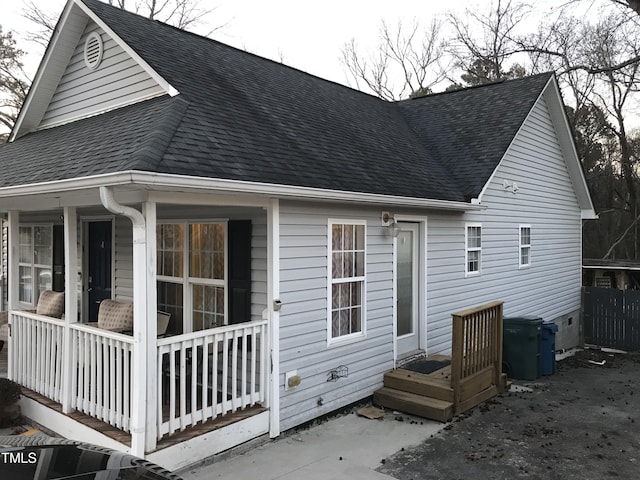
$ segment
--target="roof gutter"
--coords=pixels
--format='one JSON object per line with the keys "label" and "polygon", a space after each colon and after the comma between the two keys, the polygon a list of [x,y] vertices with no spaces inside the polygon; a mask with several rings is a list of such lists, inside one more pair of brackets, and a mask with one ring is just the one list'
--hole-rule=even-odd
{"label": "roof gutter", "polygon": [[75,191],[108,186],[136,185],[163,188],[180,188],[206,190],[224,193],[240,193],[282,198],[324,200],[322,201],[388,205],[460,211],[484,210],[484,205],[453,201],[345,191],[307,187],[211,178],[135,171],[127,171],[72,179],[0,188],[0,199],[27,195],[48,194]]}

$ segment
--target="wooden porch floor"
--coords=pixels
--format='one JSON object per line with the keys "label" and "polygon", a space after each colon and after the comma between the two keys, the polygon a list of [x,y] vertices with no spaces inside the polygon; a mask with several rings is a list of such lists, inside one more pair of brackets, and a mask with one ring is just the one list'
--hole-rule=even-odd
{"label": "wooden porch floor", "polygon": [[[172,435],[163,437],[157,444],[155,451],[163,449],[199,436],[225,427],[263,412],[268,409],[260,406],[253,406],[206,422],[187,427],[184,431],[179,431]],[[79,422],[127,446],[131,447],[131,435],[104,422],[80,412],[76,411],[64,415]],[[22,387],[22,394],[53,410],[62,413],[62,409],[60,404],[29,389]]]}

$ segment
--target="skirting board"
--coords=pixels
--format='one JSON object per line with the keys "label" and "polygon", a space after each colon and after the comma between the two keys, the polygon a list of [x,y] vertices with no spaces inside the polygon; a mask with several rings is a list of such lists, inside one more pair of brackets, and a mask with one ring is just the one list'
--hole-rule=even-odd
{"label": "skirting board", "polygon": [[269,410],[219,429],[169,447],[147,454],[146,459],[171,471],[180,469],[201,461],[207,458],[253,439],[269,432]]}
{"label": "skirting board", "polygon": [[63,437],[72,440],[100,446],[127,453],[131,452],[129,447],[57,411],[51,409],[30,398],[23,396],[19,402],[22,415]]}

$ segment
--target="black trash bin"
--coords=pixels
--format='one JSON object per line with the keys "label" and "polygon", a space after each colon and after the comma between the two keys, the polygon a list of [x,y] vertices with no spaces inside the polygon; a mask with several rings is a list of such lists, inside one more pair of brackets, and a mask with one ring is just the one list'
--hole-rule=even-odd
{"label": "black trash bin", "polygon": [[509,378],[525,380],[534,380],[540,376],[540,358],[542,318],[533,316],[523,316],[521,317],[508,317],[503,319],[503,371]]}
{"label": "black trash bin", "polygon": [[555,337],[558,327],[555,323],[543,323],[541,333],[541,346],[540,363],[541,375],[551,375],[555,373]]}

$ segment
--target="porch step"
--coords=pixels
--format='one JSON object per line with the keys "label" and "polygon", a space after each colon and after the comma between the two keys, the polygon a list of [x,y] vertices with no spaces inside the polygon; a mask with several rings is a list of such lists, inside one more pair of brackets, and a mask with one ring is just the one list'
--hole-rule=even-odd
{"label": "porch step", "polygon": [[403,369],[397,369],[384,374],[384,386],[390,388],[407,392],[448,402],[454,402],[454,393],[449,381],[444,379],[434,378],[427,375]]}
{"label": "porch step", "polygon": [[438,421],[445,422],[449,421],[453,415],[453,403],[408,392],[387,387],[383,387],[374,393],[374,397],[373,401],[377,405]]}

